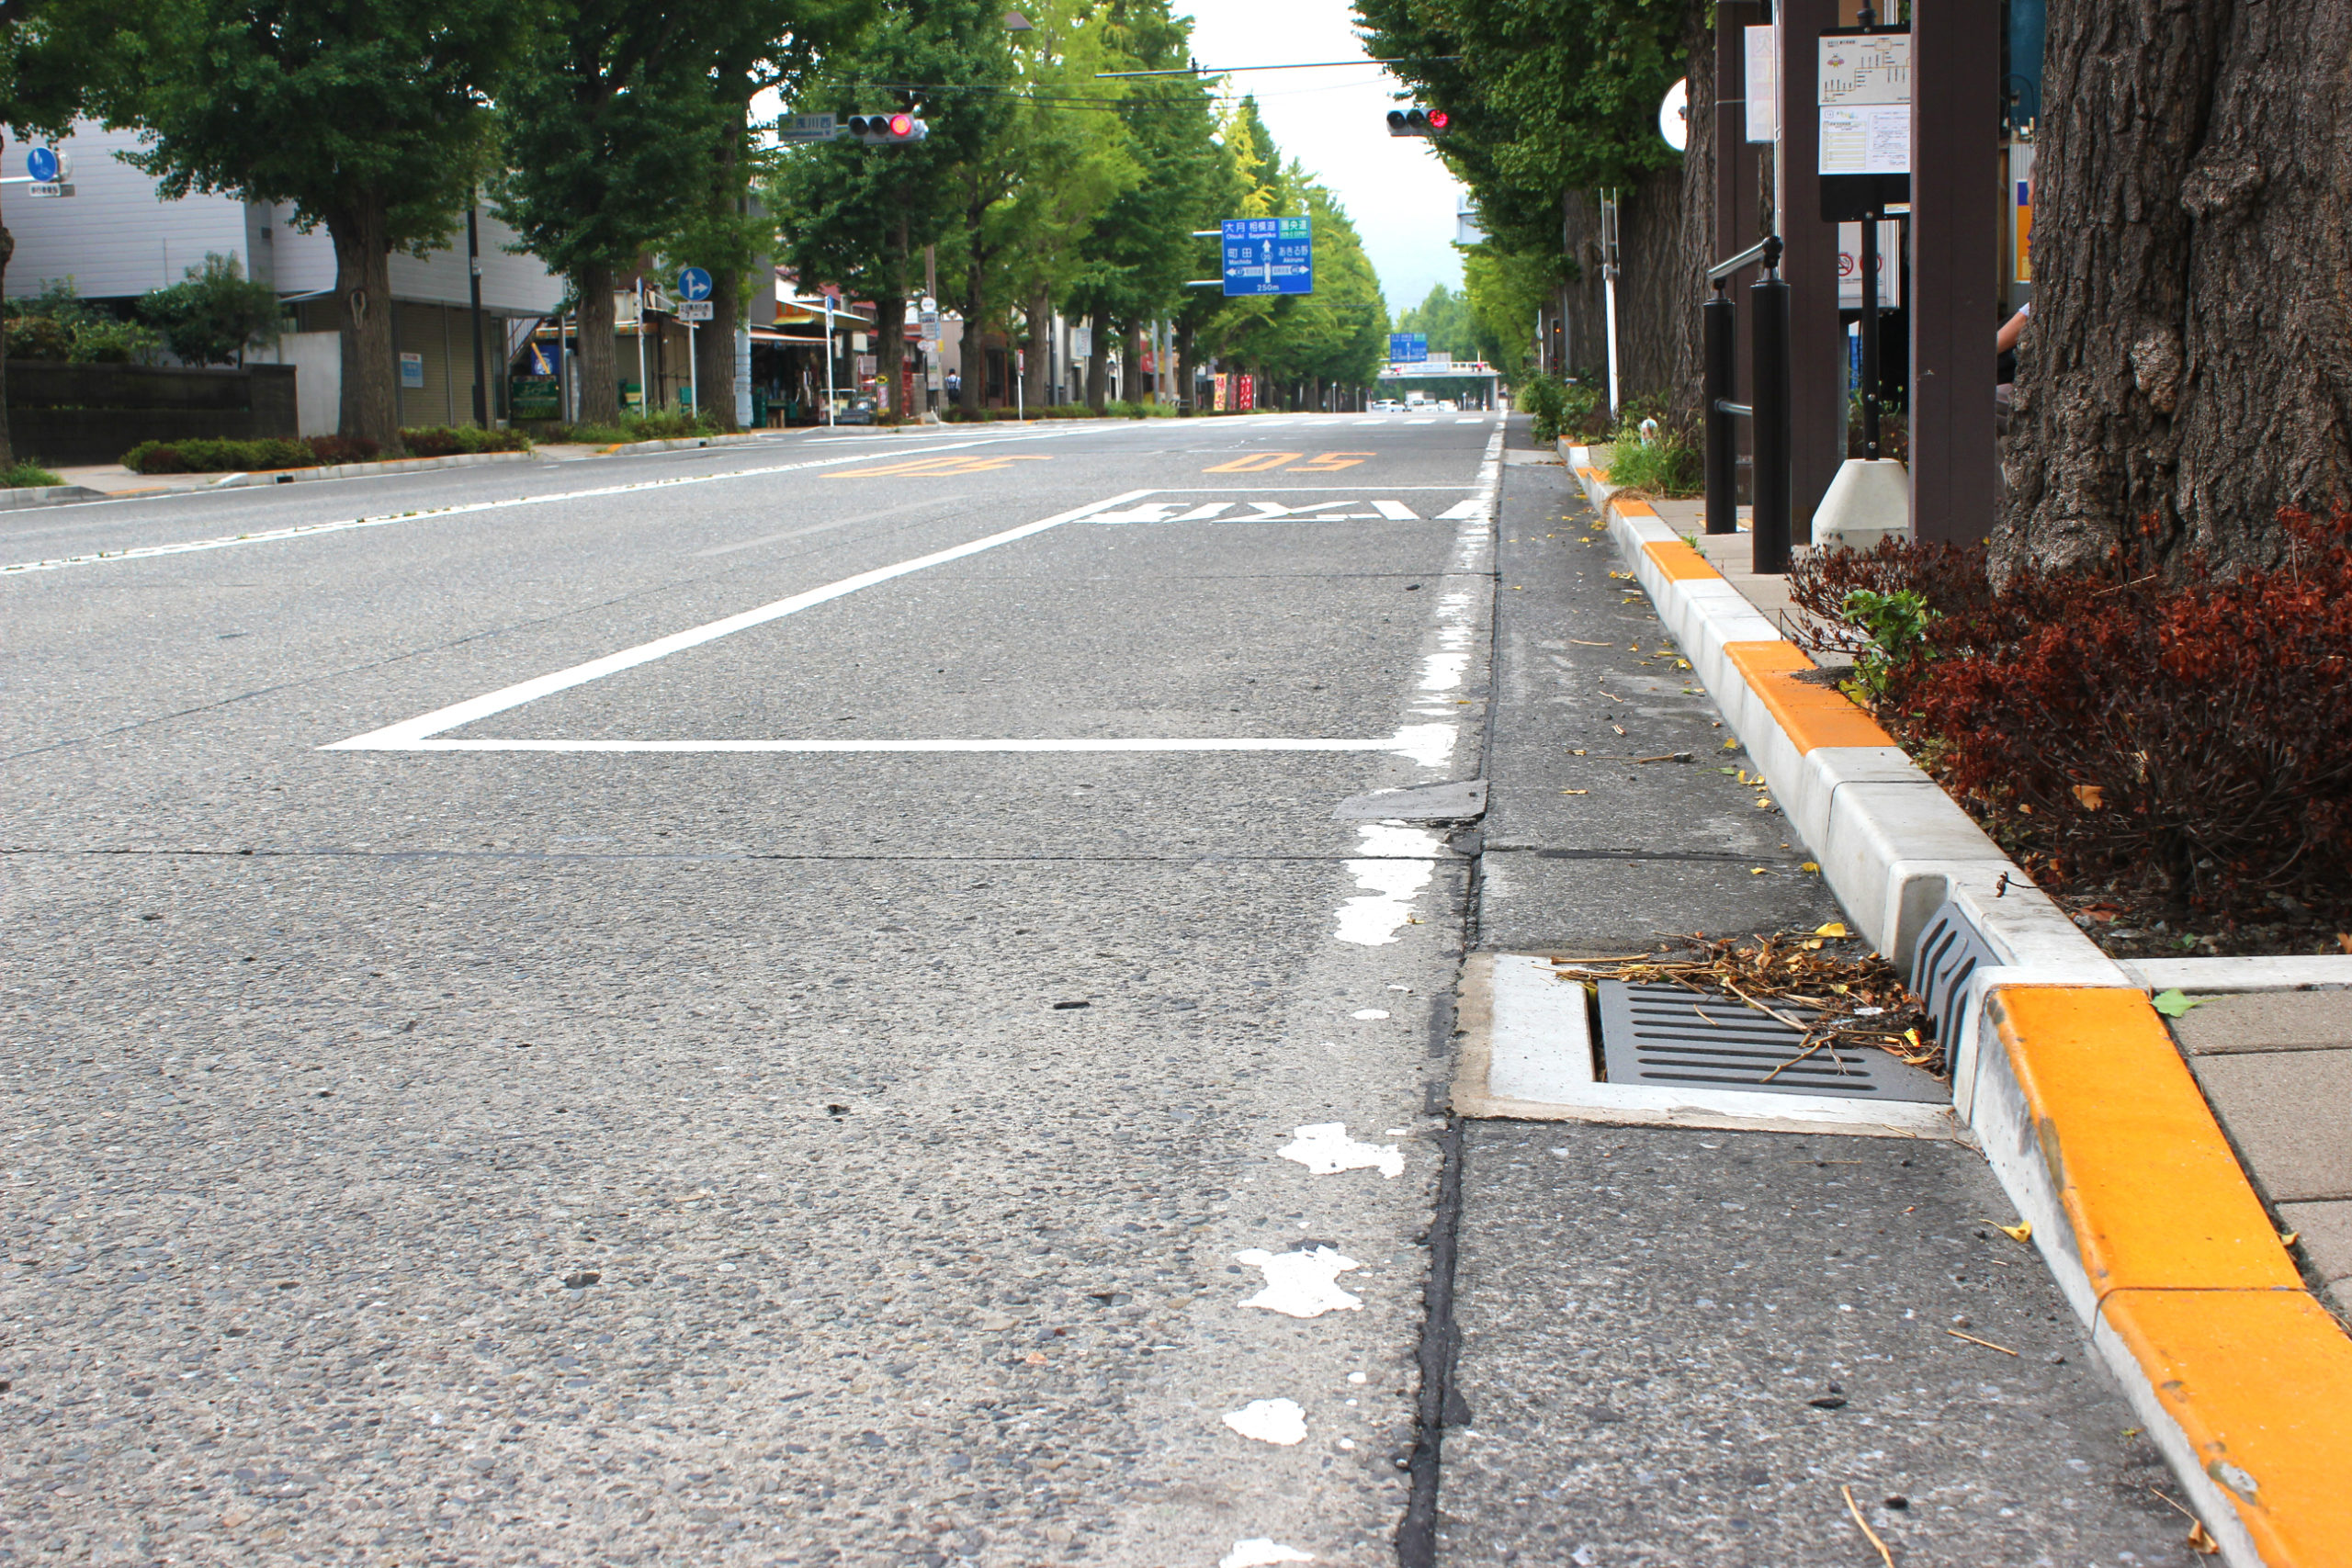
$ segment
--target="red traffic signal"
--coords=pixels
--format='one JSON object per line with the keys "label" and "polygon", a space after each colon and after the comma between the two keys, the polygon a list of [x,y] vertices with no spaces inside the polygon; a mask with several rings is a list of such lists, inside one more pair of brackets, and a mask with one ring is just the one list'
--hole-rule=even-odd
{"label": "red traffic signal", "polygon": [[885,146],[910,144],[924,140],[928,133],[927,123],[906,111],[888,115],[851,116],[844,124],[847,134],[868,145]]}
{"label": "red traffic signal", "polygon": [[1442,110],[1427,110],[1417,107],[1410,110],[1390,110],[1386,117],[1389,133],[1397,137],[1435,137],[1445,131],[1450,125],[1451,115]]}

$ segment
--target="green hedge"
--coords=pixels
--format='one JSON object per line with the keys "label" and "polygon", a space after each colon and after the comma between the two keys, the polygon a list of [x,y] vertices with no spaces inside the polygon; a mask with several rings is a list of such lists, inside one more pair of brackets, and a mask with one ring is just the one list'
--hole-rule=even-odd
{"label": "green hedge", "polygon": [[311,446],[302,441],[283,439],[230,440],[196,438],[168,442],[152,441],[140,444],[122,457],[123,467],[142,474],[231,472],[314,467],[318,461]]}

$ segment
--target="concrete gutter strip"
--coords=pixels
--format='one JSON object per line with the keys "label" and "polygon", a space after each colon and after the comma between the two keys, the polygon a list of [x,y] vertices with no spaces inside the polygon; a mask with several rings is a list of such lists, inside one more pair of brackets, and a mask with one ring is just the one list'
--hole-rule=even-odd
{"label": "concrete gutter strip", "polygon": [[464,454],[428,458],[413,458],[231,474],[210,481],[207,488],[219,489],[255,487],[287,482],[382,475],[477,465],[503,461],[528,460],[532,456],[528,451]]}
{"label": "concrete gutter strip", "polygon": [[659,439],[620,444],[602,448],[603,455],[613,456],[633,455],[753,442],[768,438],[757,433],[736,433],[697,437]]}
{"label": "concrete gutter strip", "polygon": [[1951,1044],[1955,1111],[1970,1125],[2046,1263],[2234,1568],[2330,1568],[2352,1562],[2352,1337],[2310,1292],[2147,993],[2157,989],[2270,990],[2352,986],[2352,958],[2109,960],[1866,715],[1833,689],[1793,678],[1812,662],[1640,501],[1616,499],[1582,447],[1563,452],[1623,555],[1808,847],[1856,929],[1908,973],[1921,931],[1948,900],[1971,920],[1997,958],[1968,976]]}
{"label": "concrete gutter strip", "polygon": [[104,499],[107,492],[76,484],[0,490],[0,511],[68,503],[84,501]]}

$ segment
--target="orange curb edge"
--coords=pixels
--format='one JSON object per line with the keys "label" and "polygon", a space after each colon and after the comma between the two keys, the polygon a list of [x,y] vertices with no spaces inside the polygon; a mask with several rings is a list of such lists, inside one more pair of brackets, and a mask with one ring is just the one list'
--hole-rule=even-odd
{"label": "orange curb edge", "polygon": [[1722,575],[1702,554],[1686,543],[1676,541],[1645,544],[1645,549],[1665,577],[1671,581],[1720,580]]}
{"label": "orange curb edge", "polygon": [[1834,689],[1792,679],[1794,674],[1815,668],[1798,647],[1785,640],[1726,642],[1724,652],[1802,754],[1825,747],[1893,747],[1893,738],[1848,698]]}
{"label": "orange curb edge", "polygon": [[2051,1185],[2072,1226],[2082,1264],[2097,1298],[2124,1289],[2299,1291],[2302,1282],[2183,1058],[2143,993],[2124,987],[2013,987],[1995,990],[1988,1013],[2025,1099]]}
{"label": "orange curb edge", "polygon": [[2134,1359],[2159,1405],[2179,1428],[2207,1476],[2228,1496],[2266,1563],[2314,1567],[2352,1562],[2352,1336],[2311,1296],[2168,1032],[2143,992],[2123,987],[1999,987],[1989,996],[1989,1016],[2024,1100],[2043,1163],[2098,1302],[2098,1320]]}
{"label": "orange curb edge", "polygon": [[2352,1409],[2352,1337],[2305,1291],[2119,1291],[2103,1304],[2101,1315],[2143,1370],[2165,1414],[2177,1423],[2206,1475],[2227,1495],[2266,1563],[2310,1568],[2352,1563],[2352,1442],[2345,1414]]}

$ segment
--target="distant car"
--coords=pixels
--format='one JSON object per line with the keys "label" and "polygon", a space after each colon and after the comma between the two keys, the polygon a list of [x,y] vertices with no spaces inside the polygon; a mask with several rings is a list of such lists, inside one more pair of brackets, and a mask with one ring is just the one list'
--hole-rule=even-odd
{"label": "distant car", "polygon": [[1369,405],[1371,412],[1388,412],[1400,411],[1402,405],[1393,399],[1374,399]]}
{"label": "distant car", "polygon": [[1446,412],[1458,412],[1457,403],[1453,400],[1441,400],[1437,405],[1439,411]]}
{"label": "distant car", "polygon": [[876,418],[876,400],[871,398],[859,398],[854,400],[836,412],[833,423],[837,424],[875,424]]}

